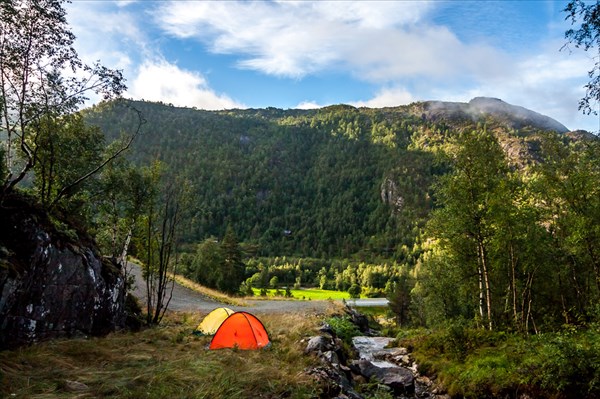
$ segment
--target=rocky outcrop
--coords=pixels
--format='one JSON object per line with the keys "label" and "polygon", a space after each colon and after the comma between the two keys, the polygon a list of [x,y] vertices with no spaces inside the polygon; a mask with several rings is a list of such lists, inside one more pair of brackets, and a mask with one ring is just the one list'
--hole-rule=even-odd
{"label": "rocky outcrop", "polygon": [[[13,196],[5,199],[0,207],[0,314],[0,350],[51,338],[87,335],[103,335],[125,325],[125,283],[118,266],[99,257],[93,241],[65,224],[50,220],[44,211],[31,206],[26,199]],[[56,228],[57,223],[63,231]]]}
{"label": "rocky outcrop", "polygon": [[[348,354],[342,342],[335,334],[327,324],[319,330],[321,334],[309,338],[303,341],[306,345],[305,353],[317,356],[321,362],[321,366],[307,370],[307,374],[316,379],[323,390],[319,398],[340,398],[363,399],[361,384],[367,383],[371,385],[375,384],[389,391],[394,397],[422,399],[450,399],[429,377],[419,375],[417,367],[406,348],[389,348],[385,347],[394,339],[386,337],[360,336],[352,338],[352,353]],[[357,327],[363,326],[362,331],[372,331],[364,327],[364,316],[352,309],[346,311],[346,315],[354,315],[351,319]]]}

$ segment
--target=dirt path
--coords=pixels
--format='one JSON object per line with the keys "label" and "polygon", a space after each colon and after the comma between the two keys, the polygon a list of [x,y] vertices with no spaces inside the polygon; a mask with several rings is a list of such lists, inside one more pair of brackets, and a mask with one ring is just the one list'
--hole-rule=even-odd
{"label": "dirt path", "polygon": [[[292,300],[243,300],[248,306],[239,306],[224,304],[188,288],[175,284],[172,297],[169,303],[168,309],[175,311],[186,311],[191,312],[198,311],[207,313],[220,306],[225,306],[236,311],[247,311],[253,313],[284,313],[297,312],[308,313],[323,312],[337,305],[329,301],[315,300],[310,301]],[[135,279],[133,292],[139,299],[142,303],[146,304],[146,297],[145,286],[139,266],[129,263],[128,268]]]}

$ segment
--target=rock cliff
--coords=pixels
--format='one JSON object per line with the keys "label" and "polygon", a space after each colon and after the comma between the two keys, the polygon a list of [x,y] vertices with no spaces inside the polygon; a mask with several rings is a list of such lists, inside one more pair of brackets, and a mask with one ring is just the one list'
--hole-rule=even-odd
{"label": "rock cliff", "polygon": [[125,326],[125,282],[117,266],[100,257],[93,240],[65,224],[51,219],[44,211],[31,205],[29,201],[21,196],[11,195],[0,206],[0,349],[8,349],[21,345],[52,338],[86,335],[102,335]]}

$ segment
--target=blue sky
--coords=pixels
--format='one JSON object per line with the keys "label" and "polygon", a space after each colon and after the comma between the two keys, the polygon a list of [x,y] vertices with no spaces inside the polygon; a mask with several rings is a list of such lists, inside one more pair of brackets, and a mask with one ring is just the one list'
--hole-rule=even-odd
{"label": "blue sky", "polygon": [[570,26],[562,10],[568,1],[539,0],[469,1],[300,1],[141,1],[75,0],[67,8],[69,21],[77,38],[76,47],[83,61],[92,62],[99,59],[106,66],[123,70],[129,88],[126,97],[171,103],[175,105],[211,109],[276,107],[281,108],[312,108],[340,103],[371,107],[396,106],[424,100],[467,101],[476,96],[496,97],[555,118],[569,128],[599,132],[599,116],[586,116],[577,110],[578,101],[585,93],[583,86],[594,61],[592,55],[577,49],[559,51],[565,43],[564,32]]}

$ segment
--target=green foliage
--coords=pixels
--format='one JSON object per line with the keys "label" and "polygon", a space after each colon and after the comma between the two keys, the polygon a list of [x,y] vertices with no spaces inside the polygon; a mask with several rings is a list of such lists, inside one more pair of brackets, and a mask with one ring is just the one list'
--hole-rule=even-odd
{"label": "green foliage", "polygon": [[439,178],[434,188],[439,208],[432,213],[426,233],[430,239],[416,266],[417,282],[411,296],[413,303],[418,304],[429,325],[443,324],[449,319],[475,320],[488,328],[510,329],[526,333],[555,329],[563,323],[580,323],[586,320],[589,305],[596,302],[600,293],[600,255],[597,250],[600,244],[600,202],[597,188],[600,184],[599,146],[597,141],[574,139],[547,134],[537,135],[538,157],[543,160],[519,172],[511,170],[509,159],[499,147],[498,138],[484,131],[460,135],[442,152],[451,162],[452,170]]}
{"label": "green foliage", "polygon": [[[323,258],[355,256],[375,262],[382,258],[398,257],[399,262],[411,255],[399,250],[404,245],[411,249],[425,218],[432,204],[427,195],[432,173],[431,154],[407,149],[412,127],[398,121],[403,110],[385,111],[336,107],[325,110],[243,110],[211,112],[169,107],[160,104],[129,102],[142,112],[147,121],[143,148],[133,148],[132,159],[140,165],[150,161],[149,154],[160,154],[161,160],[192,182],[194,202],[190,229],[185,238],[190,242],[200,242],[211,236],[222,237],[228,224],[235,226],[239,240],[258,256],[291,256]],[[110,140],[119,136],[119,127],[135,124],[133,117],[120,103],[104,103],[86,111],[87,120],[102,127]]]}
{"label": "green foliage", "polygon": [[[88,92],[95,92],[107,99],[121,94],[125,89],[121,73],[97,64],[90,66],[82,63],[72,45],[75,38],[67,23],[64,1],[35,1],[16,0],[0,2],[0,42],[2,46],[2,55],[0,59],[0,93],[0,144],[3,148],[2,169],[4,173],[0,176],[0,194],[4,195],[22,182],[39,160],[38,156],[48,158],[50,150],[61,151],[58,145],[52,137],[56,132],[64,132],[70,129],[71,117],[87,99]],[[67,140],[66,152],[61,152],[67,159],[69,172],[77,159],[68,155],[69,150],[75,153],[80,150]],[[71,72],[68,77],[61,75],[67,71]],[[96,145],[95,138],[89,144]]]}
{"label": "green foliage", "polygon": [[228,294],[234,294],[238,292],[240,284],[244,279],[244,264],[242,260],[242,256],[235,233],[232,227],[230,225],[226,231],[225,235],[220,245],[220,249],[222,256],[221,262],[218,269],[215,271],[217,276],[216,281],[216,288]]}
{"label": "green foliage", "polygon": [[[585,136],[563,135],[556,146],[534,127],[507,127],[507,121],[484,117],[477,121],[452,117],[428,118],[427,103],[378,110],[339,106],[316,110],[237,110],[209,112],[142,102],[127,102],[141,110],[149,121],[143,149],[135,148],[130,157],[133,164],[147,162],[151,154],[160,154],[161,160],[191,181],[190,228],[183,233],[187,246],[185,274],[215,288],[223,268],[218,266],[219,250],[207,248],[207,257],[198,256],[194,248],[212,237],[225,237],[226,226],[234,226],[244,267],[234,289],[245,280],[255,288],[266,288],[274,276],[282,287],[314,287],[344,291],[358,284],[364,296],[389,296],[400,323],[427,326],[443,325],[449,320],[469,320],[487,328],[532,333],[556,329],[564,323],[583,323],[589,320],[589,306],[600,297],[598,254],[600,227],[598,151]],[[123,103],[107,102],[85,111],[86,120],[105,128],[109,140],[117,137],[119,128],[136,122]]]}
{"label": "green foliage", "polygon": [[[39,148],[36,153],[36,161],[33,168],[35,173],[34,188],[42,204],[49,206],[59,199],[66,187],[101,163],[104,146],[104,134],[96,127],[87,126],[80,114],[72,114],[58,118],[47,115],[39,123],[39,130],[37,134],[37,144]],[[77,185],[63,195],[67,199],[85,188],[89,188],[91,183],[89,180]]]}
{"label": "green foliage", "polygon": [[186,259],[187,263],[184,272],[186,276],[201,284],[209,287],[218,289],[229,294],[236,294],[240,292],[240,287],[243,282],[246,290],[240,293],[250,294],[252,290],[253,281],[250,277],[245,283],[245,265],[243,261],[240,247],[232,227],[229,227],[225,236],[220,242],[214,237],[205,240],[197,246],[196,254]]}
{"label": "green foliage", "polygon": [[[563,11],[567,13],[566,19],[571,21],[571,25],[576,25],[577,29],[568,29],[565,33],[565,37],[568,41],[567,48],[570,43],[578,48],[582,48],[586,51],[595,49],[600,50],[600,24],[598,15],[600,14],[600,5],[598,2],[594,3],[590,3],[580,0],[571,0],[567,5]],[[600,63],[596,57],[595,62],[592,68],[588,73],[590,80],[584,87],[586,88],[586,95],[579,101],[579,109],[587,114],[598,114],[594,108],[600,101]]]}
{"label": "green foliage", "polygon": [[600,344],[600,333],[595,329],[544,334],[537,336],[527,336],[486,331],[482,329],[474,328],[464,323],[455,323],[443,329],[432,331],[422,330],[404,331],[398,336],[399,345],[410,347],[422,373],[436,374],[452,396],[471,398],[494,397],[513,397],[518,393],[526,393],[533,397],[548,398],[596,398],[600,393]]}
{"label": "green foliage", "polygon": [[348,345],[352,345],[352,339],[353,337],[361,335],[361,333],[355,324],[351,320],[349,316],[345,315],[340,317],[338,316],[332,317],[326,320],[326,321],[331,327],[337,336],[344,342]]}
{"label": "green foliage", "polygon": [[538,385],[545,390],[556,394],[567,393],[570,397],[593,398],[600,396],[600,335],[597,330],[591,329],[584,332],[553,335],[539,339],[538,348],[537,356],[526,361],[524,366],[533,371],[528,377],[529,382]]}
{"label": "green foliage", "polygon": [[353,284],[348,290],[348,292],[351,298],[359,298],[361,293],[361,289],[360,285],[356,284]]}

